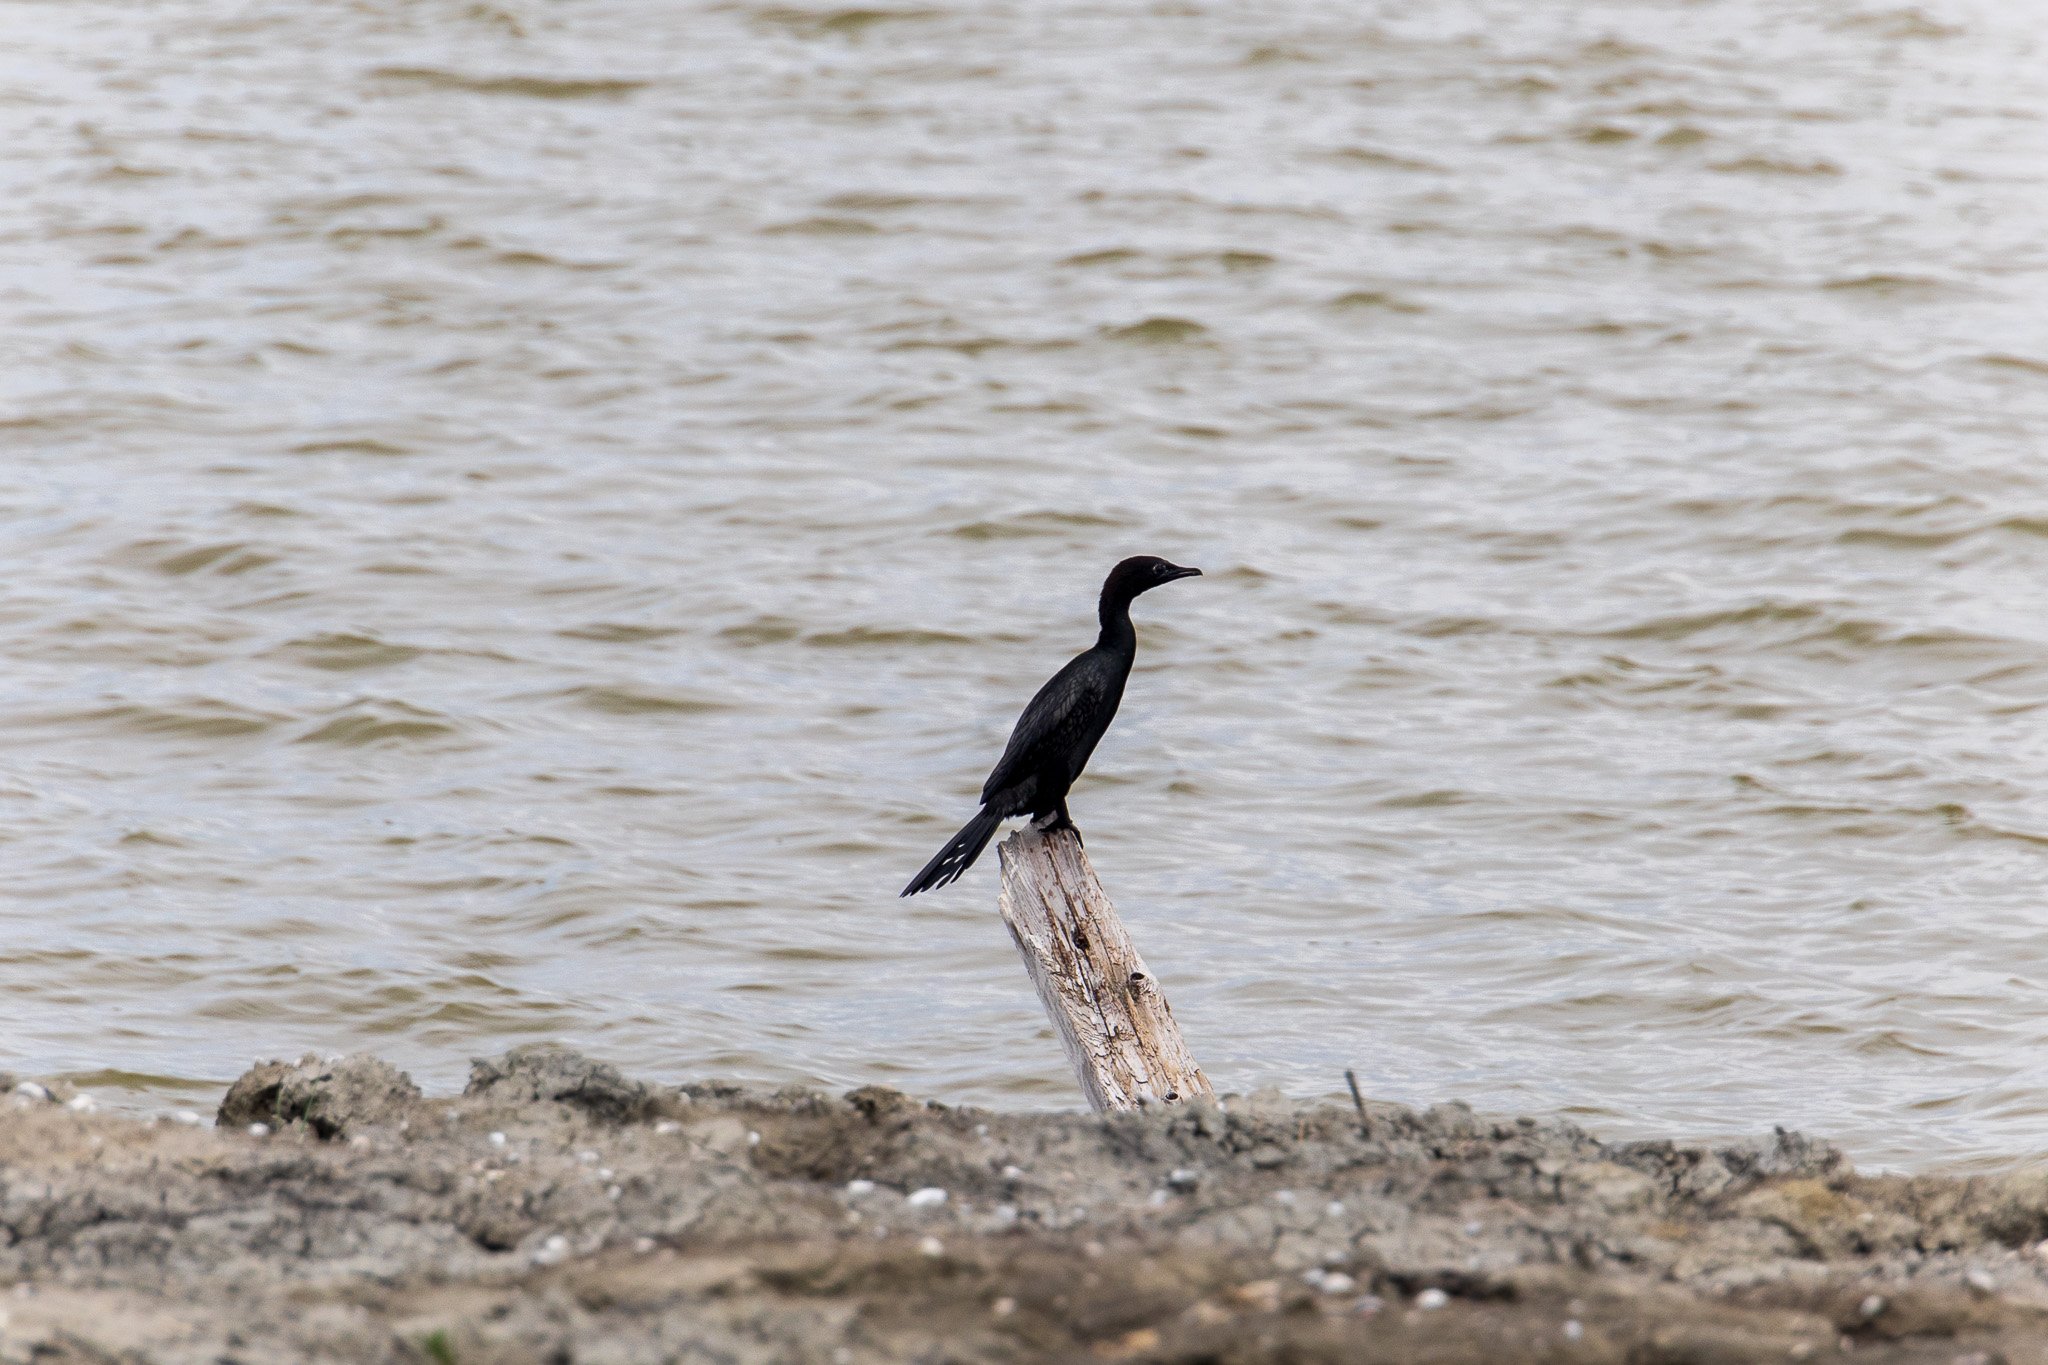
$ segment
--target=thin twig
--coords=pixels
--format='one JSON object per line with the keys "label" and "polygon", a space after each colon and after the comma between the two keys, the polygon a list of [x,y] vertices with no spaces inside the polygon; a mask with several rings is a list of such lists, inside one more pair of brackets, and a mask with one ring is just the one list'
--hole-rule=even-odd
{"label": "thin twig", "polygon": [[1360,1120],[1362,1137],[1370,1137],[1370,1123],[1367,1115],[1363,1098],[1353,1070],[1346,1069],[1344,1074]]}

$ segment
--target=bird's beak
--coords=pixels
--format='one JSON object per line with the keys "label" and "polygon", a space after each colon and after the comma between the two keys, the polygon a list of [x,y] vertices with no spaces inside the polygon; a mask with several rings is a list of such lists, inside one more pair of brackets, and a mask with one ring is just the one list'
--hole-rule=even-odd
{"label": "bird's beak", "polygon": [[1199,568],[1185,567],[1177,567],[1166,581],[1173,581],[1185,578],[1202,576],[1202,572]]}

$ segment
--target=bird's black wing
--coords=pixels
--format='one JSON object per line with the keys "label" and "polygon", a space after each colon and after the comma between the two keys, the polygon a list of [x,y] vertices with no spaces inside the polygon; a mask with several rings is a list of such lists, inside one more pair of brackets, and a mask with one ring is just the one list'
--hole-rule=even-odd
{"label": "bird's black wing", "polygon": [[1016,723],[1005,750],[982,789],[981,800],[985,805],[998,793],[1044,771],[1051,764],[1078,757],[1069,780],[1085,762],[1120,700],[1112,667],[1093,649],[1076,657],[1050,679],[1031,700]]}

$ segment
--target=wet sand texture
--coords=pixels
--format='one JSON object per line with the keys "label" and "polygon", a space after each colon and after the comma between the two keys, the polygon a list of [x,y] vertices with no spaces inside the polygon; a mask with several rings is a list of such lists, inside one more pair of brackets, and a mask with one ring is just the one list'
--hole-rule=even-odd
{"label": "wet sand texture", "polygon": [[1832,1147],[1789,1133],[1723,1147],[1603,1142],[1566,1123],[1367,1103],[1367,1114],[1255,1095],[1111,1117],[944,1108],[875,1087],[846,1094],[638,1082],[576,1053],[542,1044],[477,1063],[460,1099],[424,1099],[406,1076],[372,1057],[258,1066],[221,1103],[220,1126],[106,1116],[67,1106],[65,1090],[0,1080],[0,1344],[3,1362],[493,1362],[1137,1360],[1736,1362],[1811,1359],[1990,1364],[2048,1361],[2048,1177],[1859,1176]]}

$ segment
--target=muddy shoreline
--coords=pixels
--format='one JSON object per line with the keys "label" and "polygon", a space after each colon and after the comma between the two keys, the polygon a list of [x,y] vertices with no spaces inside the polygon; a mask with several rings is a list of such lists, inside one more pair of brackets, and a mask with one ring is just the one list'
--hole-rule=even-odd
{"label": "muddy shoreline", "polygon": [[0,1362],[494,1362],[1131,1360],[1699,1362],[1824,1359],[1981,1365],[2048,1360],[2048,1173],[1977,1177],[1858,1175],[1830,1146],[1787,1133],[1733,1146],[1603,1142],[1567,1123],[1368,1103],[1365,1114],[1260,1095],[1112,1119],[945,1108],[874,1087],[846,1094],[637,1082],[577,1053],[541,1045],[477,1063],[462,1097],[431,1098],[372,1057],[263,1066],[240,1079],[222,1102],[218,1126],[91,1114],[57,1088],[0,1079]]}

